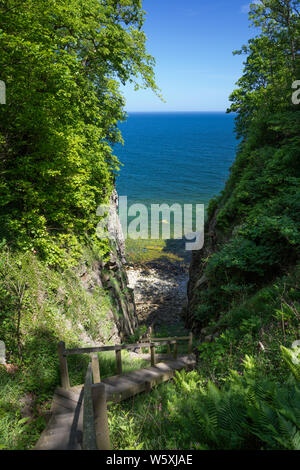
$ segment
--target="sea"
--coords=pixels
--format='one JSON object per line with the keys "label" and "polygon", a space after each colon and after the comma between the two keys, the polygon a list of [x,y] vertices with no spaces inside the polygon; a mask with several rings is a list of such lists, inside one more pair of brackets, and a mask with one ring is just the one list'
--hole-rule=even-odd
{"label": "sea", "polygon": [[117,180],[117,189],[120,196],[127,196],[129,204],[140,203],[149,206],[153,204],[203,204],[207,208],[210,199],[219,194],[223,189],[229,174],[229,170],[235,158],[238,143],[234,131],[234,125],[235,115],[220,112],[178,113],[148,113],[128,113],[128,117],[126,122],[121,123],[120,128],[124,141],[124,146],[117,144],[114,148],[114,152],[122,164]]}

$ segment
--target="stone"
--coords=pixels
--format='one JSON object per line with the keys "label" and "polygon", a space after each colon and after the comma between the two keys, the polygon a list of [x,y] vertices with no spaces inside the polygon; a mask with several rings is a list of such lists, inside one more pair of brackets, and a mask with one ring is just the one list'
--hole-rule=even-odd
{"label": "stone", "polygon": [[2,341],[0,341],[0,364],[5,365],[6,363],[6,352],[5,343]]}

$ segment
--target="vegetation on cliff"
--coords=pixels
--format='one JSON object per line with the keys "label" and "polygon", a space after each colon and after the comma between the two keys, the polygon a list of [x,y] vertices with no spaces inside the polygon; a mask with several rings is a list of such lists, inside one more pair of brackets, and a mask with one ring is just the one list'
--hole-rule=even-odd
{"label": "vegetation on cliff", "polygon": [[[198,347],[199,361],[197,372],[179,374],[174,384],[160,386],[149,396],[112,411],[111,422],[117,437],[115,445],[123,448],[130,447],[148,449],[300,449],[299,380],[300,348],[292,345],[299,338],[300,302],[299,280],[300,216],[300,106],[292,102],[293,84],[300,76],[300,0],[262,0],[251,5],[250,18],[261,32],[236,54],[246,54],[244,73],[231,96],[231,111],[237,113],[236,124],[237,135],[241,140],[236,158],[224,191],[210,203],[205,233],[206,238],[204,249],[194,253],[190,269],[189,304],[185,313],[187,325],[197,333],[201,341]],[[121,416],[127,429],[127,440],[117,433],[118,427],[116,416]]]}
{"label": "vegetation on cliff", "polygon": [[209,320],[216,320],[233,308],[243,303],[260,288],[268,285],[277,278],[287,274],[295,267],[299,259],[300,237],[299,229],[300,225],[300,118],[299,105],[292,103],[292,84],[300,75],[300,18],[296,6],[299,2],[281,2],[276,0],[263,2],[252,7],[250,15],[256,25],[261,27],[261,34],[236,53],[247,53],[243,77],[238,82],[238,87],[231,95],[232,104],[230,111],[237,111],[236,127],[238,135],[242,140],[228,181],[222,194],[210,203],[205,253],[195,254],[193,267],[203,278],[204,289],[191,284],[191,298],[194,318],[198,325],[206,325]]}
{"label": "vegetation on cliff", "polygon": [[[133,295],[124,288],[124,275],[115,262],[118,257],[107,240],[99,240],[96,235],[98,206],[109,202],[119,164],[112,150],[112,145],[123,140],[116,124],[125,118],[124,101],[118,86],[128,81],[157,92],[153,73],[154,60],[146,51],[146,38],[142,29],[144,18],[140,0],[25,0],[0,0],[0,79],[6,83],[6,104],[0,107],[0,339],[6,341],[8,366],[0,366],[0,448],[30,448],[46,422],[41,416],[46,402],[58,383],[57,342],[64,339],[68,345],[94,341],[117,341],[122,325],[122,311]],[[78,361],[70,364],[73,383],[82,382],[81,371],[85,369]]]}

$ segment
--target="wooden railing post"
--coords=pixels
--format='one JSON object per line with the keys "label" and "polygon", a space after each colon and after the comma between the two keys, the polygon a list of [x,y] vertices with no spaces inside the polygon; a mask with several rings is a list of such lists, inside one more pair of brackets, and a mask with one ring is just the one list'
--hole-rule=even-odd
{"label": "wooden railing post", "polygon": [[83,450],[97,450],[96,438],[94,418],[94,412],[92,394],[92,367],[90,362],[87,371],[84,388],[83,416],[83,440],[82,444]]}
{"label": "wooden railing post", "polygon": [[121,351],[123,350],[119,349],[116,349],[116,359],[117,371],[117,375],[122,375],[122,362]]}
{"label": "wooden railing post", "polygon": [[94,384],[99,383],[101,382],[100,371],[98,354],[91,354],[92,370],[93,378],[93,382]]}
{"label": "wooden railing post", "polygon": [[97,384],[97,387],[92,387],[92,394],[94,410],[95,424],[95,429],[97,448],[99,450],[110,450],[111,448],[109,430],[108,421],[107,406],[105,386],[104,384]]}
{"label": "wooden railing post", "polygon": [[173,356],[175,360],[177,359],[178,345],[177,340],[175,340],[174,347]]}
{"label": "wooden railing post", "polygon": [[70,388],[70,383],[68,370],[67,359],[65,352],[65,343],[61,341],[58,345],[59,366],[60,366],[61,385],[63,389],[69,390]]}
{"label": "wooden railing post", "polygon": [[156,362],[155,359],[155,345],[153,344],[150,345],[151,361],[151,366],[154,367]]}
{"label": "wooden railing post", "polygon": [[171,349],[170,344],[168,341],[167,348],[167,354],[170,355],[171,355]]}
{"label": "wooden railing post", "polygon": [[190,334],[188,348],[188,354],[192,354],[193,342],[193,333],[191,332]]}

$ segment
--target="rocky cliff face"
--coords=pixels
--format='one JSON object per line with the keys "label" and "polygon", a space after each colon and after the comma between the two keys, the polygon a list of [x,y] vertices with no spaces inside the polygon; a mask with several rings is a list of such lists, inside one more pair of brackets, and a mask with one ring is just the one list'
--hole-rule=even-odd
{"label": "rocky cliff face", "polygon": [[[92,265],[92,269],[88,269],[86,262],[81,265],[79,274],[82,282],[87,290],[91,293],[97,287],[103,288],[109,295],[112,300],[112,308],[110,308],[107,315],[109,320],[112,325],[110,339],[116,342],[122,341],[127,337],[134,334],[138,324],[133,290],[129,287],[129,283],[126,271],[125,242],[120,221],[118,215],[118,195],[115,190],[111,195],[109,215],[107,226],[108,230],[115,237],[111,242],[111,248],[110,257],[107,262],[97,260]],[[101,324],[100,326],[100,335],[101,333]]]}
{"label": "rocky cliff face", "polygon": [[201,327],[198,320],[195,319],[194,313],[198,303],[198,295],[199,290],[208,289],[208,281],[204,271],[205,271],[206,263],[202,261],[206,259],[214,252],[218,237],[216,229],[216,215],[206,224],[205,231],[205,240],[203,250],[193,251],[191,261],[189,272],[188,293],[188,303],[187,307],[184,311],[184,317],[187,327],[192,330],[197,332]]}

